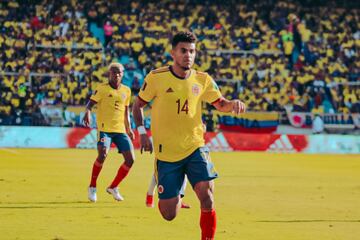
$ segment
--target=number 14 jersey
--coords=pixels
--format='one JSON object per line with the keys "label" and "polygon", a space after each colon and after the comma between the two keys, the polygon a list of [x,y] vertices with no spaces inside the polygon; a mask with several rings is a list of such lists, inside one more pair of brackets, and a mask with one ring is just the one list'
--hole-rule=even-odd
{"label": "number 14 jersey", "polygon": [[181,160],[189,155],[198,148],[205,145],[203,136],[204,132],[202,124],[202,101],[212,103],[218,100],[222,96],[214,80],[206,73],[192,70],[188,78],[184,79],[178,77],[171,71],[171,67],[164,67],[152,71],[146,76],[145,81],[139,93],[139,97],[146,102],[152,102],[151,117],[151,128],[153,139],[154,149],[156,158],[164,161],[173,162]]}

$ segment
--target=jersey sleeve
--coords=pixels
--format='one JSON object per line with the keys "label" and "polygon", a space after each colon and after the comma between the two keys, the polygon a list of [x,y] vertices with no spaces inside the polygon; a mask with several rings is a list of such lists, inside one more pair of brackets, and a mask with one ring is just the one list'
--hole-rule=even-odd
{"label": "jersey sleeve", "polygon": [[153,73],[149,73],[146,77],[144,81],[143,85],[141,88],[138,96],[143,100],[147,102],[150,102],[156,95],[156,87],[154,83],[154,80]]}
{"label": "jersey sleeve", "polygon": [[101,101],[102,97],[102,89],[100,85],[98,88],[97,86],[97,88],[93,94],[90,98],[90,100],[92,100],[98,103],[99,102]]}
{"label": "jersey sleeve", "polygon": [[206,84],[203,95],[203,100],[209,103],[212,103],[218,100],[222,95],[215,81],[208,75],[206,80]]}

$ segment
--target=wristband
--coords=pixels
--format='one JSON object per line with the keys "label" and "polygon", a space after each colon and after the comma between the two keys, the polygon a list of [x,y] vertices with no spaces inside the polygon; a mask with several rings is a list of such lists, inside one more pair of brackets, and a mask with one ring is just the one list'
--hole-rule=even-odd
{"label": "wristband", "polygon": [[140,126],[137,127],[137,128],[139,135],[146,134],[146,130],[144,126],[142,125]]}

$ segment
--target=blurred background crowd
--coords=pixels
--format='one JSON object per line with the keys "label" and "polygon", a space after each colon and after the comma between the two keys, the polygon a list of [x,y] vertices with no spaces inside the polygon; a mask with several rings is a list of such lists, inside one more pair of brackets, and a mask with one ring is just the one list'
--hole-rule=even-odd
{"label": "blurred background crowd", "polygon": [[72,118],[66,110],[67,106],[84,105],[98,84],[107,80],[106,73],[108,64],[114,61],[122,62],[126,69],[123,82],[132,88],[134,95],[138,92],[147,73],[153,69],[171,63],[169,39],[179,30],[191,29],[198,37],[198,52],[195,69],[208,72],[219,84],[224,95],[230,98],[239,98],[247,104],[249,111],[282,111],[286,108],[298,112],[329,113],[360,113],[360,60],[359,56],[360,38],[360,7],[358,1],[280,1],[270,0],[238,1],[234,0],[212,1],[181,0],[147,1],[124,1],[26,0],[10,1],[0,2],[0,96],[0,124],[22,124],[47,125],[48,121],[41,111],[42,106],[62,106],[63,119]]}

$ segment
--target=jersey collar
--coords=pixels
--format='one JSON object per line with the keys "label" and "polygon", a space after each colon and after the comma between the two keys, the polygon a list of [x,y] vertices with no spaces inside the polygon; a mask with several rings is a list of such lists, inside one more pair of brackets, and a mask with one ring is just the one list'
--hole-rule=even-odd
{"label": "jersey collar", "polygon": [[179,79],[184,80],[190,77],[192,73],[192,69],[190,69],[190,73],[188,77],[183,77],[179,76],[173,71],[172,66],[169,66],[169,69],[172,75]]}

